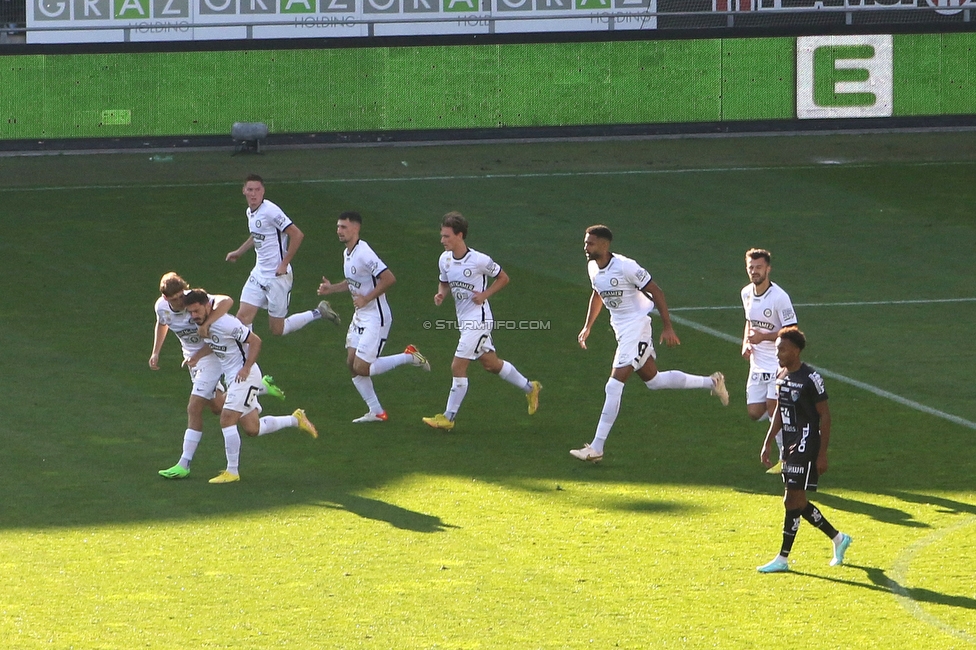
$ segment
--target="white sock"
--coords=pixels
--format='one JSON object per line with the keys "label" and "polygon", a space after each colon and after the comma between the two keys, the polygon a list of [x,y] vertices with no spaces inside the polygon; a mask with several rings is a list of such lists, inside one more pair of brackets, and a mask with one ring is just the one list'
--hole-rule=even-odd
{"label": "white sock", "polygon": [[452,381],[452,386],[445,411],[445,416],[452,421],[454,420],[468,389],[468,378],[464,377],[454,377]]}
{"label": "white sock", "polygon": [[370,365],[370,376],[374,376],[382,374],[396,367],[413,362],[413,355],[405,353],[396,354],[378,358]]}
{"label": "white sock", "polygon": [[762,416],[756,421],[761,422],[769,421],[770,417],[768,412],[764,412]]}
{"label": "white sock", "polygon": [[187,428],[184,435],[182,455],[178,464],[185,469],[189,469],[189,467],[199,443],[202,438],[202,431],[199,431]]}
{"label": "white sock", "polygon": [[382,413],[383,409],[376,394],[370,377],[358,375],[352,378],[352,382],[368,406],[370,413],[377,414]]}
{"label": "white sock", "polygon": [[673,389],[713,389],[714,383],[710,377],[692,375],[676,370],[658,372],[650,381],[644,383],[650,390]]}
{"label": "white sock", "polygon": [[266,416],[259,419],[259,436],[272,433],[284,428],[298,426],[298,420],[293,416],[290,415],[286,416]]}
{"label": "white sock", "polygon": [[781,429],[776,435],[775,438],[776,443],[779,449],[779,458],[781,461],[784,457],[783,440],[783,433]]}
{"label": "white sock", "polygon": [[623,382],[611,377],[608,381],[605,387],[606,398],[594,438],[590,445],[595,451],[602,454],[604,450],[605,442],[618,414],[619,408],[624,387]]}
{"label": "white sock", "polygon": [[239,474],[239,460],[241,444],[240,434],[236,425],[232,425],[221,429],[225,442],[225,452],[227,460],[227,472],[234,474]]}
{"label": "white sock", "polygon": [[503,361],[502,370],[498,373],[501,378],[527,393],[531,392],[532,388],[529,382],[513,365],[506,361]]}
{"label": "white sock", "polygon": [[[316,319],[316,315],[311,310],[291,315],[285,318],[283,329],[283,336],[298,330]],[[319,313],[319,318],[322,316]]]}

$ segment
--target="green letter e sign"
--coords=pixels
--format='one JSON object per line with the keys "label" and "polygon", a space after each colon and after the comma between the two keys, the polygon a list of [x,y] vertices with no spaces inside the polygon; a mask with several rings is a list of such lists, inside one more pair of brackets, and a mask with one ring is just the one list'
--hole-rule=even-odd
{"label": "green letter e sign", "polygon": [[797,38],[797,81],[796,96],[797,118],[802,119],[877,117],[891,117],[893,96],[892,35],[866,35],[861,36],[821,36]]}

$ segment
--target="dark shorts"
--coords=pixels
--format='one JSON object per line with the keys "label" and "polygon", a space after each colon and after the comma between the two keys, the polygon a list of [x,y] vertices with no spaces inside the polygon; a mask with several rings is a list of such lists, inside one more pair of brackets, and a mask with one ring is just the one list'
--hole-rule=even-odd
{"label": "dark shorts", "polygon": [[816,466],[816,455],[794,453],[788,455],[782,466],[782,476],[786,489],[794,490],[817,491],[818,477]]}

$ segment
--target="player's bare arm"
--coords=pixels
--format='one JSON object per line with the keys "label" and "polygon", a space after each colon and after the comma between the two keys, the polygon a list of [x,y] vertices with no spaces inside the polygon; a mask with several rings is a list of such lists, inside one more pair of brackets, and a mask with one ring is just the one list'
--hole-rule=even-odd
{"label": "player's bare arm", "polygon": [[443,282],[439,282],[438,288],[438,292],[434,295],[434,302],[436,306],[440,306],[446,298],[450,293],[450,287],[448,283]]}
{"label": "player's bare arm", "polygon": [[200,337],[205,338],[209,337],[209,328],[212,323],[222,316],[228,313],[235,302],[231,297],[222,294],[218,294],[213,297],[213,307],[210,316],[206,319],[204,323],[198,326],[198,333]]}
{"label": "player's bare arm", "polygon": [[157,320],[154,330],[154,336],[153,347],[149,361],[149,367],[153,370],[159,370],[158,361],[162,345],[169,330],[168,326],[161,323]]}
{"label": "player's bare arm", "polygon": [[597,318],[603,306],[603,302],[598,293],[594,290],[591,294],[588,304],[587,314],[584,326],[578,335],[578,343],[582,349],[586,350],[586,341]]}
{"label": "player's bare arm", "polygon": [[304,238],[304,234],[295,224],[291,224],[283,231],[289,238],[289,246],[276,271],[276,276],[281,276],[287,274],[287,270],[289,265],[296,254]]}
{"label": "player's bare arm", "polygon": [[751,344],[749,340],[750,330],[750,324],[747,320],[745,324],[742,343],[741,350],[741,354],[743,358],[748,360],[752,354]]}
{"label": "player's bare arm", "polygon": [[249,333],[245,343],[249,346],[247,355],[243,365],[236,378],[236,382],[242,382],[246,380],[250,373],[252,368],[256,361],[261,349],[262,341],[253,331]]}
{"label": "player's bare arm", "polygon": [[377,285],[368,293],[364,295],[353,295],[353,303],[356,309],[362,309],[372,301],[378,298],[382,295],[396,282],[396,278],[389,269],[385,269],[378,277]]}
{"label": "player's bare arm", "polygon": [[827,451],[830,439],[831,421],[831,417],[827,399],[816,404],[817,411],[820,417],[820,449],[816,463],[818,473],[822,475],[828,470],[828,462]]}
{"label": "player's bare arm", "polygon": [[229,252],[225,257],[225,261],[232,262],[236,262],[240,257],[254,246],[253,236],[249,236],[241,246],[233,251]]}
{"label": "player's bare arm", "polygon": [[771,447],[776,436],[782,428],[782,418],[780,410],[777,408],[762,446],[760,458],[761,463],[767,468],[772,467],[773,463],[770,458]]}
{"label": "player's bare arm", "polygon": [[662,332],[659,340],[670,347],[680,345],[680,341],[673,329],[668,308],[663,291],[652,279],[641,290],[649,294],[654,302],[655,306],[661,317],[663,325]]}
{"label": "player's bare arm", "polygon": [[481,305],[508,284],[510,280],[509,276],[504,271],[500,271],[498,275],[486,290],[472,295],[472,302],[477,305]]}
{"label": "player's bare arm", "polygon": [[338,283],[331,283],[324,275],[316,293],[319,295],[326,295],[336,293],[345,292],[349,290],[348,286],[348,282],[344,280]]}
{"label": "player's bare arm", "polygon": [[190,358],[183,361],[181,365],[192,368],[196,366],[201,359],[213,353],[209,346],[203,346],[202,348],[193,354]]}

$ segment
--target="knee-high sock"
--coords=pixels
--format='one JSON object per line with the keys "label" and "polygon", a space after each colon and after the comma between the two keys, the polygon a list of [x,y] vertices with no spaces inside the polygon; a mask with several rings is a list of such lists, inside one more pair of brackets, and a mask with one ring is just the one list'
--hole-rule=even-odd
{"label": "knee-high sock", "polygon": [[531,392],[532,388],[528,380],[509,362],[503,361],[502,370],[498,373],[501,378],[527,393]]}
{"label": "knee-high sock", "polygon": [[826,519],[819,510],[813,504],[808,502],[807,506],[803,509],[801,513],[804,519],[820,530],[832,540],[837,536],[838,532]]}
{"label": "knee-high sock", "polygon": [[445,411],[445,415],[449,420],[453,421],[465,397],[468,387],[468,378],[464,377],[454,377],[452,381],[452,385],[447,403]]}
{"label": "knee-high sock", "polygon": [[377,414],[382,413],[383,409],[376,394],[370,377],[358,375],[352,378],[352,382],[368,406],[370,413]]}
{"label": "knee-high sock", "polygon": [[182,455],[178,464],[188,470],[199,443],[202,438],[202,432],[200,431],[187,428],[184,435],[183,444]]}
{"label": "knee-high sock", "polygon": [[713,380],[709,377],[692,375],[676,370],[659,372],[649,381],[644,383],[650,390],[673,389],[713,389]]}
{"label": "knee-high sock", "polygon": [[241,444],[240,434],[236,425],[222,428],[222,432],[225,440],[225,452],[227,460],[227,471],[233,474],[239,474],[239,459]]}
{"label": "knee-high sock", "polygon": [[298,422],[296,417],[290,415],[286,416],[267,416],[260,418],[259,425],[259,436],[266,435],[287,427],[298,427]]}
{"label": "knee-high sock", "polygon": [[377,358],[370,366],[370,376],[375,376],[386,372],[396,367],[413,362],[413,355],[405,353],[396,354]]}
{"label": "knee-high sock", "polygon": [[321,318],[321,315],[315,316],[319,312],[313,310],[293,314],[285,318],[283,329],[283,336],[292,332],[297,331],[318,318]]}
{"label": "knee-high sock", "polygon": [[605,401],[598,424],[594,438],[590,445],[593,449],[599,453],[603,452],[606,439],[614,423],[618,413],[624,386],[623,382],[611,377],[608,381],[605,387]]}
{"label": "knee-high sock", "polygon": [[795,510],[786,510],[784,522],[783,535],[783,541],[780,553],[781,557],[788,557],[790,552],[800,525],[800,520],[803,509],[797,509]]}

